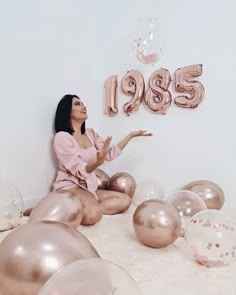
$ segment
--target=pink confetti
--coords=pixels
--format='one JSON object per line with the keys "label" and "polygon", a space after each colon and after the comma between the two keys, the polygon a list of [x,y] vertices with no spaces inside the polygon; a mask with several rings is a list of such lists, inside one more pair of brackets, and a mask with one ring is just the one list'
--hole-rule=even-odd
{"label": "pink confetti", "polygon": [[213,244],[211,242],[207,244],[207,249],[211,249],[211,248]]}

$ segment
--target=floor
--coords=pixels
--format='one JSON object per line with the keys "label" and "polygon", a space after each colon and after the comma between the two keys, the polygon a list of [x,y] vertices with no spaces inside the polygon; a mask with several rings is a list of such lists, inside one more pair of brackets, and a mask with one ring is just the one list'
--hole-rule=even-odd
{"label": "floor", "polygon": [[[136,239],[132,225],[132,215],[134,211],[134,206],[126,212],[122,214],[113,216],[105,216],[97,225],[88,227],[80,226],[79,229],[92,243],[103,258],[119,265],[125,269],[136,281],[141,291],[142,295],[174,295],[178,294],[185,295],[236,295],[236,261],[227,266],[215,268],[207,268],[196,263],[188,254],[184,238],[178,238],[175,243],[164,249],[154,249],[144,246]],[[0,242],[9,232],[11,231],[0,233]],[[24,217],[23,222],[28,220]]]}

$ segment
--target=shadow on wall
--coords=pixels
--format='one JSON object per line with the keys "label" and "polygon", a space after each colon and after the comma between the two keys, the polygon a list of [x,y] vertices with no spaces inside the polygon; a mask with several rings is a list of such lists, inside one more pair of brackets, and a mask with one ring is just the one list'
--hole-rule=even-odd
{"label": "shadow on wall", "polygon": [[54,127],[55,119],[55,114],[52,121],[52,125],[51,128],[53,136],[50,141],[50,158],[52,159],[51,164],[52,162],[52,167],[54,171],[54,175],[53,180],[49,188],[50,193],[52,190],[53,192],[53,184],[55,179],[57,175],[57,172],[59,168],[59,164],[57,159],[56,154],[53,147],[54,137],[56,133],[55,130],[55,125]]}
{"label": "shadow on wall", "polygon": [[[50,142],[51,142],[50,149],[50,153],[52,161],[52,165],[54,170],[54,174],[53,181],[54,182],[55,179],[57,175],[57,170],[58,172],[59,166],[58,161],[54,150],[53,147],[53,142],[54,138],[52,138]],[[54,190],[53,189],[53,184],[54,183],[52,183],[50,187],[50,191]]]}

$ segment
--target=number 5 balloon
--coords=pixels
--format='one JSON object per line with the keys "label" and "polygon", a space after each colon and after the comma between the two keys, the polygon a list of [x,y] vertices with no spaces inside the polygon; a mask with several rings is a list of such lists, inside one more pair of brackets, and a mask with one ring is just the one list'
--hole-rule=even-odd
{"label": "number 5 balloon", "polygon": [[190,96],[185,95],[179,96],[175,98],[174,102],[177,106],[185,108],[189,108],[193,109],[197,107],[202,101],[204,97],[204,89],[203,85],[199,82],[194,80],[194,78],[201,76],[202,72],[202,67],[201,63],[196,65],[192,65],[177,69],[175,72],[175,90],[178,92],[186,92],[190,94]]}

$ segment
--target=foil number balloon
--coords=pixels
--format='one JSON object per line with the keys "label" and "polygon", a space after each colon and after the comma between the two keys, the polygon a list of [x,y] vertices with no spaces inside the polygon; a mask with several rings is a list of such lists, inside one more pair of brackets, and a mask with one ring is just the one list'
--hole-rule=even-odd
{"label": "foil number balloon", "polygon": [[[147,107],[156,114],[166,114],[166,113],[170,106],[172,101],[172,95],[168,89],[171,82],[171,73],[166,69],[161,68],[153,72],[149,80],[149,87],[145,94],[145,82],[141,72],[133,70],[127,72],[121,81],[121,89],[124,94],[132,95],[132,99],[123,106],[124,111],[128,116],[135,111],[137,111],[141,103],[144,102]],[[178,96],[173,99],[176,106],[184,108],[193,109],[197,107],[202,101],[204,97],[204,86],[199,82],[194,79],[202,75],[202,64],[197,64],[176,69],[174,76],[175,92],[186,93],[185,95]],[[118,114],[118,99],[117,88],[118,82],[117,75],[112,75],[105,80],[105,108],[104,113],[108,116],[114,116]]]}
{"label": "foil number balloon", "polygon": [[171,99],[171,94],[168,90],[168,88],[171,82],[171,77],[170,72],[166,69],[159,69],[152,74],[149,80],[149,87],[145,95],[145,103],[153,112],[158,113],[165,114],[171,104],[172,98]]}
{"label": "foil number balloon", "polygon": [[177,69],[175,72],[175,90],[178,92],[186,92],[190,94],[190,96],[189,97],[185,95],[179,96],[175,98],[175,104],[180,107],[186,108],[190,108],[194,109],[195,108],[200,104],[204,97],[204,89],[203,85],[199,82],[198,81],[194,81],[194,78],[199,77],[202,73],[202,66],[203,65],[199,64],[197,65],[193,65]]}

